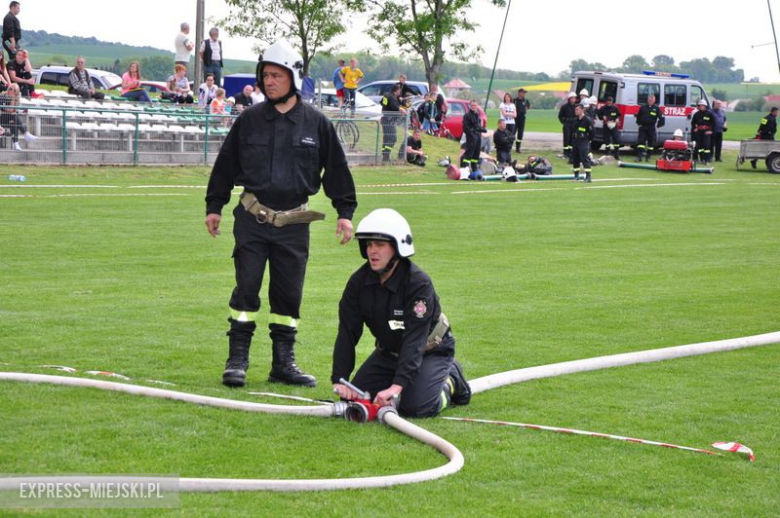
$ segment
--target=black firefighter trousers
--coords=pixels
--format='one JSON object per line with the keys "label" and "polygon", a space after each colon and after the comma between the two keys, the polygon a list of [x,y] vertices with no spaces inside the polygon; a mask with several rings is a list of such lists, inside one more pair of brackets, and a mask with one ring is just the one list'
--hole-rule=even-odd
{"label": "black firefighter trousers", "polygon": [[309,250],[309,224],[293,224],[278,228],[270,224],[261,224],[239,204],[233,211],[235,219],[233,231],[236,243],[233,254],[236,283],[229,304],[233,321],[242,321],[239,315],[253,323],[261,305],[259,295],[267,263],[270,276],[268,295],[270,308],[269,325],[271,339],[275,342],[294,341],[302,298],[304,280]]}

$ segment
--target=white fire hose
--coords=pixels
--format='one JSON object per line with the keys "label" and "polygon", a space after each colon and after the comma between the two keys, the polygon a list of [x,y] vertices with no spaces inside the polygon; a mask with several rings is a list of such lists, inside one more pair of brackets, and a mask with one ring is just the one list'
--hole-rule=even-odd
{"label": "white fire hose", "polygon": [[[436,449],[448,458],[449,462],[441,467],[412,473],[384,476],[340,479],[310,479],[296,480],[179,478],[179,490],[199,492],[220,491],[306,491],[372,488],[428,481],[447,476],[460,470],[465,463],[461,452],[449,442],[403,419],[391,407],[384,407],[377,416],[380,421],[413,438]],[[599,357],[515,370],[482,377],[469,382],[473,394],[507,385],[530,380],[641,363],[645,363],[771,344],[780,343],[780,331],[761,335]],[[264,404],[205,396],[130,384],[80,378],[9,372],[0,372],[0,380],[87,387],[245,411],[327,417],[341,415],[345,409],[344,404],[308,406],[291,406]],[[0,478],[0,491],[14,488],[23,478]]]}

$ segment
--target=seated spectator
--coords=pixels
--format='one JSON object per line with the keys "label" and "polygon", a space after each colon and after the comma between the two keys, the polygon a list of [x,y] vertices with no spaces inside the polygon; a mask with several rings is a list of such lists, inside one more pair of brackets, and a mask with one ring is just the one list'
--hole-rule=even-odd
{"label": "seated spectator", "polygon": [[254,86],[254,90],[251,96],[253,100],[253,104],[259,104],[265,101],[265,97],[264,95],[261,91],[258,83],[256,82]]}
{"label": "seated spectator", "polygon": [[237,94],[234,99],[235,101],[236,113],[240,113],[245,108],[254,104],[253,95],[254,90],[252,85],[245,85],[241,93]]}
{"label": "seated spectator", "polygon": [[[10,130],[12,136],[13,148],[18,151],[22,150],[18,140],[19,133],[23,134],[26,141],[31,142],[38,139],[38,137],[30,133],[23,122],[19,110],[12,108],[18,106],[21,94],[19,85],[13,82],[4,93],[0,95],[0,107],[2,110],[0,113],[0,125]],[[17,56],[21,53],[20,51]]]}
{"label": "seated spectator", "polygon": [[216,96],[217,88],[215,84],[215,78],[213,74],[207,74],[205,82],[200,85],[198,95],[198,107],[202,109],[207,109]]}
{"label": "seated spectator", "polygon": [[69,82],[68,93],[73,94],[85,99],[94,99],[101,100],[105,97],[103,93],[97,92],[90,76],[85,67],[87,62],[83,56],[77,57],[77,63],[75,68],[70,71],[68,78]]}
{"label": "seated spectator", "polygon": [[187,67],[181,64],[176,64],[174,69],[175,73],[168,78],[168,88],[171,90],[164,97],[180,104],[190,104],[194,103],[194,100],[187,76]]}
{"label": "seated spectator", "polygon": [[4,59],[4,54],[0,51],[0,92],[6,91],[11,82]]}
{"label": "seated spectator", "polygon": [[122,79],[122,91],[121,96],[125,98],[144,102],[151,103],[151,99],[149,95],[141,85],[140,63],[134,61],[130,63],[128,71],[123,74]]}
{"label": "seated spectator", "polygon": [[32,68],[28,58],[28,54],[26,50],[19,50],[16,54],[15,59],[8,63],[7,68],[9,77],[11,82],[18,84],[22,96],[29,97],[39,97],[34,93],[35,85],[35,81],[31,73]]}
{"label": "seated spectator", "polygon": [[426,159],[427,157],[422,150],[421,131],[420,129],[415,129],[412,135],[407,138],[406,151],[406,157],[408,162],[422,167],[426,166]]}
{"label": "seated spectator", "polygon": [[497,130],[493,133],[493,142],[495,146],[497,155],[497,162],[502,165],[509,164],[511,161],[511,153],[513,144],[515,139],[514,134],[507,129],[507,124],[505,120],[499,118]]}

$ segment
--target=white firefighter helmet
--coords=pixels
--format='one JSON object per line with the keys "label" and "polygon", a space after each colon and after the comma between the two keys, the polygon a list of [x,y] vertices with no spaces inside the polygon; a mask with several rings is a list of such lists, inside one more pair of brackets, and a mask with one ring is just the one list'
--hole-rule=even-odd
{"label": "white firefighter helmet", "polygon": [[679,128],[675,130],[673,134],[674,137],[683,137],[683,131]]}
{"label": "white firefighter helmet", "polygon": [[589,93],[587,89],[583,88],[579,93],[580,96],[584,96],[588,97],[589,95]]}
{"label": "white firefighter helmet", "polygon": [[262,88],[263,83],[262,78],[262,69],[265,64],[274,64],[290,70],[292,75],[295,88],[297,91],[301,91],[303,80],[303,60],[299,53],[285,40],[281,39],[271,45],[259,58],[256,74],[258,83]]}
{"label": "white firefighter helmet", "polygon": [[706,101],[704,99],[700,99],[697,104],[697,106],[706,106],[708,105]]}
{"label": "white firefighter helmet", "polygon": [[570,91],[567,97],[568,98],[577,97],[577,95],[574,91]]}
{"label": "white firefighter helmet", "polygon": [[378,241],[388,241],[395,245],[396,254],[401,257],[411,257],[414,253],[413,240],[410,227],[405,218],[395,210],[387,208],[381,208],[373,211],[363,218],[358,225],[355,236],[359,243],[362,258],[367,258],[367,241],[371,240]]}
{"label": "white firefighter helmet", "polygon": [[598,103],[598,100],[595,95],[594,95],[589,98],[590,104],[595,105],[599,104]]}

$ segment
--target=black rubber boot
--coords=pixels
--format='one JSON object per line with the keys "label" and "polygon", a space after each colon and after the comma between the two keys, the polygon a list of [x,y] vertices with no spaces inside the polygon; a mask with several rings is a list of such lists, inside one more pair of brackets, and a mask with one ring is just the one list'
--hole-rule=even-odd
{"label": "black rubber boot", "polygon": [[246,383],[246,372],[249,366],[249,352],[255,324],[253,323],[242,323],[236,322],[231,319],[231,329],[227,334],[229,337],[229,356],[226,362],[223,374],[222,381],[225,386],[232,387],[243,387]]}
{"label": "black rubber boot", "polygon": [[591,172],[587,171],[585,177],[584,182],[587,183],[591,183],[592,179],[591,176]]}
{"label": "black rubber boot", "polygon": [[449,375],[450,381],[453,388],[451,392],[450,399],[451,402],[456,405],[468,405],[472,395],[471,389],[463,373],[462,367],[457,360],[454,360]]}
{"label": "black rubber boot", "polygon": [[272,346],[273,352],[272,368],[269,375],[269,382],[283,383],[293,385],[298,385],[310,387],[316,387],[316,378],[305,373],[295,364],[294,342],[288,341],[286,342],[274,342]]}

